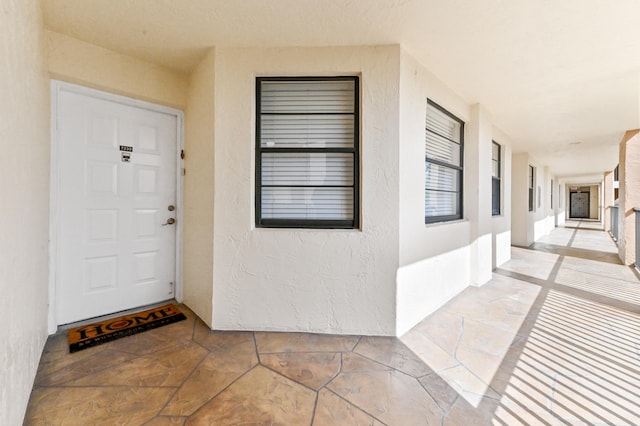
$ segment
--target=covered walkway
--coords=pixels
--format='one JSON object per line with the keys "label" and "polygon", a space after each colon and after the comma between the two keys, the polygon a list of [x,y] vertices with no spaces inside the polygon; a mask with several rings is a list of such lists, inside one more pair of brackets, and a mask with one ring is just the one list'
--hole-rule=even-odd
{"label": "covered walkway", "polygon": [[25,424],[201,424],[376,425],[557,425],[640,424],[640,281],[635,270],[619,263],[616,246],[597,222],[569,222],[529,248],[512,248],[512,259],[494,272],[492,280],[482,287],[467,289],[402,337],[332,336],[300,333],[212,332],[191,313],[186,321],[68,355],[64,334],[49,337],[26,415]]}

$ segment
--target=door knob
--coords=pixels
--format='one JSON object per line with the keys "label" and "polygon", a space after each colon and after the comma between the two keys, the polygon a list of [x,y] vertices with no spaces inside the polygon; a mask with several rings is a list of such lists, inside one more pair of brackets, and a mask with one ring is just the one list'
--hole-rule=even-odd
{"label": "door knob", "polygon": [[164,224],[161,225],[163,226],[172,225],[176,222],[175,218],[168,218],[166,223]]}

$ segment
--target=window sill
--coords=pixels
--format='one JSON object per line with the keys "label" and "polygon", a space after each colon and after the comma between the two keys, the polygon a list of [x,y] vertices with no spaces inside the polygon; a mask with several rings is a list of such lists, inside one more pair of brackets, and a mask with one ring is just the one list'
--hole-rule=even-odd
{"label": "window sill", "polygon": [[430,228],[434,227],[450,225],[464,223],[468,223],[469,221],[468,219],[462,218],[463,219],[458,219],[447,221],[428,223],[424,224],[426,228]]}

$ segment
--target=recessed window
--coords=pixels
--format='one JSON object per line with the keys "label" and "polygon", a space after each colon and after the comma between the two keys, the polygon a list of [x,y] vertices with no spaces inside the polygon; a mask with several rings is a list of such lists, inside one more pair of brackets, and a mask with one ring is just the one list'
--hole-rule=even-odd
{"label": "recessed window", "polygon": [[310,77],[290,78],[258,77],[256,83],[256,227],[314,228],[357,228],[359,223],[359,82],[357,77]]}
{"label": "recessed window", "polygon": [[552,209],[554,208],[553,203],[554,203],[553,196],[554,187],[554,183],[553,179],[551,179],[550,184],[550,208]]}
{"label": "recessed window", "polygon": [[528,188],[529,204],[528,209],[530,212],[534,211],[535,195],[535,169],[533,166],[529,165]]}
{"label": "recessed window", "polygon": [[425,155],[425,223],[443,222],[462,218],[462,187],[464,122],[430,100],[427,103],[426,126]]}
{"label": "recessed window", "polygon": [[500,195],[501,187],[501,146],[493,140],[492,145],[492,215],[496,216],[501,214],[500,202],[501,194]]}

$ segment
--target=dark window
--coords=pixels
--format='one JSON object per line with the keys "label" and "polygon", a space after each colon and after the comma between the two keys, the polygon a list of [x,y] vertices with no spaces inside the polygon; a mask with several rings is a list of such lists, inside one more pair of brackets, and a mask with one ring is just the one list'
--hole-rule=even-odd
{"label": "dark window", "polygon": [[256,83],[256,225],[260,227],[315,228],[357,228],[359,224],[359,83],[358,77],[302,77],[296,78],[258,77]]}
{"label": "dark window", "polygon": [[425,148],[425,223],[443,222],[462,218],[462,190],[463,156],[464,123],[459,119],[429,99],[427,103]]}
{"label": "dark window", "polygon": [[614,201],[619,199],[619,165],[617,165],[614,170],[614,179],[613,177],[614,183]]}
{"label": "dark window", "polygon": [[535,195],[534,185],[535,183],[535,169],[533,166],[529,165],[528,187],[529,203],[528,210],[530,211],[534,211]]}
{"label": "dark window", "polygon": [[552,178],[550,185],[550,208],[553,209],[553,200],[554,182]]}
{"label": "dark window", "polygon": [[492,215],[496,216],[501,214],[500,202],[501,196],[501,146],[493,140],[492,145]]}

